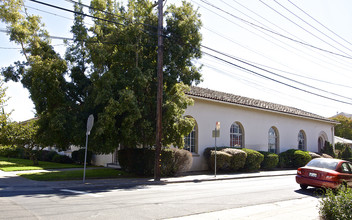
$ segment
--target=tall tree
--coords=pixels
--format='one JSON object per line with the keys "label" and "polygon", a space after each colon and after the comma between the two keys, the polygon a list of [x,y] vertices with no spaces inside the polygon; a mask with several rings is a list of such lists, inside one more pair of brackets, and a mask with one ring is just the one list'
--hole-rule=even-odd
{"label": "tall tree", "polygon": [[337,115],[336,117],[330,118],[332,119],[339,122],[341,124],[336,125],[335,128],[335,135],[341,137],[352,140],[352,119],[343,115]]}
{"label": "tall tree", "polygon": [[[155,141],[156,93],[156,81],[157,13],[152,2],[147,0],[129,1],[126,7],[110,0],[91,0],[90,15],[94,16],[94,25],[89,29],[85,26],[82,4],[75,5],[75,20],[72,30],[74,41],[68,45],[65,59],[61,58],[50,45],[49,37],[38,17],[31,15],[21,15],[19,11],[23,5],[22,0],[10,0],[0,6],[0,19],[7,24],[10,32],[10,39],[22,45],[27,61],[10,66],[2,71],[7,80],[20,81],[29,91],[39,118],[38,122],[39,128],[38,133],[42,143],[56,146],[63,150],[71,144],[79,146],[84,145],[85,123],[88,115],[93,113],[96,121],[91,134],[90,143],[91,149],[97,153],[110,153],[120,145],[127,147],[143,146],[148,147],[153,146]],[[163,127],[163,145],[183,146],[183,136],[191,131],[194,122],[190,119],[183,117],[184,109],[193,102],[184,94],[190,84],[200,82],[200,67],[193,65],[193,60],[201,57],[200,47],[201,37],[199,30],[201,26],[200,16],[189,3],[183,1],[181,6],[170,5],[165,11],[164,70]]]}

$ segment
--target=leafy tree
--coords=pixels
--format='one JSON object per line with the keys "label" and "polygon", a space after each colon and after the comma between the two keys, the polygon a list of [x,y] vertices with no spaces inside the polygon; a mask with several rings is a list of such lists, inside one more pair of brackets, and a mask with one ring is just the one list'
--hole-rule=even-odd
{"label": "leafy tree", "polygon": [[341,137],[348,139],[352,139],[352,119],[343,115],[339,115],[337,116],[330,119],[332,119],[339,122],[341,124],[336,125],[335,128],[335,135]]}
{"label": "leafy tree", "polygon": [[[146,147],[153,146],[155,141],[156,94],[157,36],[157,12],[150,0],[128,1],[127,7],[122,6],[111,0],[91,0],[90,15],[95,17],[93,26],[88,29],[84,23],[84,16],[81,4],[75,5],[75,21],[71,30],[74,40],[68,45],[65,57],[61,57],[50,44],[50,40],[39,17],[27,14],[23,15],[18,12],[23,8],[23,0],[10,0],[0,4],[0,19],[7,24],[11,40],[21,45],[27,62],[17,62],[1,71],[6,80],[20,81],[30,92],[38,117],[38,136],[41,143],[55,146],[60,149],[65,149],[72,144],[82,146],[84,142],[86,120],[90,114],[94,114],[95,122],[90,139],[90,148],[96,153],[110,153],[120,145],[127,147],[141,146]],[[189,85],[200,82],[200,67],[196,67],[192,61],[201,57],[200,45],[201,37],[199,30],[201,26],[199,13],[193,9],[191,4],[183,1],[181,6],[171,5],[165,9],[164,48],[163,135],[163,145],[183,146],[183,136],[189,133],[194,125],[192,119],[182,117],[187,105],[192,104],[192,100],[185,95]]]}
{"label": "leafy tree", "polygon": [[38,154],[44,147],[37,144],[36,136],[38,128],[37,121],[35,120],[31,120],[24,122],[20,123],[16,122],[12,122],[8,123],[6,127],[3,129],[1,137],[1,142],[5,144],[5,145],[9,145],[13,147],[18,147],[22,148],[27,156],[33,161],[33,165],[38,165]]}

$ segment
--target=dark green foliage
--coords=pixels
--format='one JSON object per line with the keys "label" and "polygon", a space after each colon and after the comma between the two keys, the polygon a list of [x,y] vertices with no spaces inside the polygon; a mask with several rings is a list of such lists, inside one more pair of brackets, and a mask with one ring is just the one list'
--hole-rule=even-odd
{"label": "dark green foliage", "polygon": [[220,151],[227,153],[231,155],[230,165],[229,166],[229,170],[234,171],[236,171],[244,167],[246,161],[247,155],[247,153],[242,150],[238,149],[230,148],[226,148]]}
{"label": "dark green foliage", "polygon": [[[5,4],[0,7],[2,14],[1,20],[9,32],[10,40],[20,45],[26,60],[1,69],[6,81],[12,80],[21,83],[29,91],[38,119],[39,128],[37,134],[39,142],[42,146],[53,146],[62,151],[73,145],[80,147],[84,145],[87,118],[92,113],[96,119],[89,138],[90,148],[94,153],[112,153],[119,145],[132,148],[138,146],[149,147],[155,144],[157,79],[156,75],[157,63],[157,34],[158,14],[153,1],[147,0],[129,0],[123,4],[118,4],[114,1],[91,0],[90,5],[89,16],[95,16],[102,19],[94,19],[92,25],[86,26],[83,6],[79,4],[75,5],[74,23],[71,29],[73,40],[68,42],[65,58],[60,55],[51,44],[50,38],[39,16],[20,13],[26,11],[25,4]],[[185,93],[190,85],[199,83],[201,79],[200,66],[195,64],[195,60],[201,58],[201,24],[200,15],[187,0],[174,4],[168,4],[164,11],[164,42],[163,47],[164,53],[163,70],[164,74],[163,101],[163,144],[183,147],[183,136],[188,134],[194,126],[192,120],[183,117],[186,107],[194,102]],[[104,21],[104,19],[123,24],[117,25]]]}
{"label": "dark green foliage", "polygon": [[336,154],[335,154],[333,146],[328,142],[326,141],[322,150],[321,151],[322,153],[327,154],[334,158],[336,158]]}
{"label": "dark green foliage", "polygon": [[343,151],[345,149],[346,145],[342,143],[335,143],[335,150]]}
{"label": "dark green foliage", "polygon": [[341,158],[343,159],[347,159],[352,158],[352,152],[351,147],[347,146],[345,148],[341,153]]}
{"label": "dark green foliage", "polygon": [[294,152],[298,149],[290,149],[286,151],[279,154],[279,167],[284,168],[294,168],[294,160],[293,162]]}
{"label": "dark green foliage", "polygon": [[312,159],[308,152],[306,151],[305,151],[298,150],[294,152],[293,159],[293,166],[296,168],[304,166]]}
{"label": "dark green foliage", "polygon": [[[72,160],[76,163],[80,164],[84,164],[85,156],[85,149],[78,149],[80,150],[73,151],[71,157],[72,155]],[[87,164],[91,164],[92,160],[93,153],[91,152],[93,151],[87,150],[87,158],[86,160]]]}
{"label": "dark green foliage", "polygon": [[352,219],[352,189],[344,186],[342,186],[338,191],[334,191],[330,189],[327,190],[325,197],[322,198],[319,204],[320,215],[326,220],[348,220]]}
{"label": "dark green foliage", "polygon": [[0,156],[8,157],[13,158],[18,158],[25,159],[26,157],[24,149],[20,147],[6,146],[0,146]]}
{"label": "dark green foliage", "polygon": [[245,148],[240,149],[244,151],[247,153],[247,156],[245,165],[243,169],[246,171],[255,171],[260,169],[260,166],[262,162],[264,159],[264,155],[260,153],[257,151],[251,149]]}
{"label": "dark green foliage", "polygon": [[297,168],[306,165],[312,158],[309,153],[309,152],[296,149],[290,149],[286,151],[279,154],[279,166],[282,168]]}
{"label": "dark green foliage", "polygon": [[65,155],[60,155],[58,154],[54,156],[52,160],[52,162],[61,163],[69,164],[74,162],[73,161],[70,157]]}
{"label": "dark green foliage", "polygon": [[[137,148],[127,148],[118,151],[118,158],[121,168],[125,171],[139,175],[146,176],[150,176],[154,174],[155,149]],[[161,176],[173,176],[178,174],[189,170],[192,164],[192,154],[186,150],[176,149],[163,149],[161,153]]]}
{"label": "dark green foliage", "polygon": [[260,153],[264,155],[264,158],[261,164],[261,168],[264,169],[270,170],[276,167],[278,167],[277,166],[279,162],[279,156],[277,154],[269,152],[260,151]]}
{"label": "dark green foliage", "polygon": [[213,170],[215,169],[215,154],[216,156],[216,170],[229,170],[232,156],[229,154],[225,152],[221,151],[211,151],[210,159],[209,161],[210,169]]}

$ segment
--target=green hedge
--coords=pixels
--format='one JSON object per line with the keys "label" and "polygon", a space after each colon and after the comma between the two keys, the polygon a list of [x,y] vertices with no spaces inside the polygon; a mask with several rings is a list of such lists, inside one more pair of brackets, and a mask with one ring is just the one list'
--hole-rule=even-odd
{"label": "green hedge", "polygon": [[259,151],[260,153],[264,155],[264,158],[260,166],[261,166],[262,169],[265,169],[269,170],[273,169],[278,166],[279,160],[279,156],[277,154],[269,152]]}
{"label": "green hedge", "polygon": [[0,146],[0,156],[6,157],[17,158],[26,159],[26,156],[23,148],[18,147],[14,146]]}
{"label": "green hedge", "polygon": [[247,154],[246,162],[243,169],[246,171],[252,171],[259,170],[261,164],[264,159],[264,155],[260,153],[257,151],[251,149],[243,148],[241,150],[245,151]]}
{"label": "green hedge", "polygon": [[[72,152],[72,154],[71,154],[73,162],[80,164],[84,164],[85,156],[85,149],[82,148],[82,149],[77,150]],[[86,160],[87,164],[91,164],[92,160],[93,153],[91,152],[93,151],[87,150],[87,156]]]}
{"label": "green hedge", "polygon": [[215,169],[215,154],[216,156],[216,170],[229,170],[230,168],[230,166],[232,155],[228,153],[221,151],[211,151],[211,153],[209,163],[210,169],[213,170]]}
{"label": "green hedge", "polygon": [[[139,175],[146,176],[150,176],[154,174],[155,153],[155,149],[135,148],[126,148],[118,151],[118,158],[121,168],[125,171]],[[180,149],[163,149],[161,153],[161,176],[174,176],[180,173],[188,171],[191,167],[193,161],[192,154],[186,150]]]}
{"label": "green hedge", "polygon": [[226,148],[220,151],[227,153],[231,155],[230,165],[229,166],[229,170],[234,171],[236,171],[244,167],[246,161],[247,155],[248,154],[244,151],[239,149],[228,148]]}
{"label": "green hedge", "polygon": [[312,158],[309,154],[309,152],[296,149],[290,149],[286,151],[279,154],[279,166],[282,168],[297,168],[306,165]]}
{"label": "green hedge", "polygon": [[60,163],[69,164],[73,163],[73,161],[69,156],[56,154],[53,158],[52,161],[53,162]]}

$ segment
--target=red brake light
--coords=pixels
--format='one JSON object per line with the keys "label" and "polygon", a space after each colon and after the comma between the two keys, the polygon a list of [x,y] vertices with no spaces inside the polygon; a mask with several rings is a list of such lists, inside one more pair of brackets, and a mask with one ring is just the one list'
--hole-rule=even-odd
{"label": "red brake light", "polygon": [[327,180],[333,181],[337,181],[338,179],[338,174],[332,173],[327,173],[325,177]]}
{"label": "red brake light", "polygon": [[302,173],[301,168],[298,168],[297,170],[297,174],[301,175]]}

